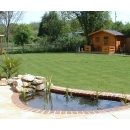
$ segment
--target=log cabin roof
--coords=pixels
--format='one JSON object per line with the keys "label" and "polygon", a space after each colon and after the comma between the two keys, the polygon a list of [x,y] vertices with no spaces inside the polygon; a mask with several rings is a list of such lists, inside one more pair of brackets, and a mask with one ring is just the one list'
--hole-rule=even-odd
{"label": "log cabin roof", "polygon": [[103,31],[101,32],[105,32],[111,34],[115,36],[124,36],[124,34],[120,32],[113,30],[98,30],[100,31],[96,31],[94,32],[89,34],[89,36],[90,36],[97,33]]}

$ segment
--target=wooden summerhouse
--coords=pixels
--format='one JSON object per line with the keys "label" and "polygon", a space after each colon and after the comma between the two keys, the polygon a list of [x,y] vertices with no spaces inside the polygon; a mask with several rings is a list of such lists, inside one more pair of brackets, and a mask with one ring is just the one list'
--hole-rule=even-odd
{"label": "wooden summerhouse", "polygon": [[3,48],[2,42],[4,35],[0,35],[0,54],[2,54],[2,46]]}
{"label": "wooden summerhouse", "polygon": [[105,53],[114,53],[119,51],[124,48],[126,40],[126,39],[125,35],[117,31],[113,30],[101,30],[94,32],[89,34],[89,35],[91,38],[91,46],[89,46],[85,45],[84,47],[84,51],[87,52],[95,51]]}

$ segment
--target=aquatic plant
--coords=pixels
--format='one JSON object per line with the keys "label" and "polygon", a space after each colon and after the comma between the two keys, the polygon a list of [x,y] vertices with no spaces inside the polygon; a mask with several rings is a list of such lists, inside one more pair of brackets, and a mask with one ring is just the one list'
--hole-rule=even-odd
{"label": "aquatic plant", "polygon": [[48,77],[47,76],[44,80],[45,88],[44,92],[45,90],[44,99],[44,104],[43,105],[45,110],[47,104],[50,102],[51,106],[51,109],[53,109],[52,98],[51,94],[52,80],[52,76]]}
{"label": "aquatic plant", "polygon": [[20,97],[25,103],[26,105],[26,99],[27,95],[24,87],[23,86],[23,91],[21,92]]}
{"label": "aquatic plant", "polygon": [[99,92],[99,85],[98,88],[95,93],[95,99],[98,100],[99,98],[99,96],[101,92]]}
{"label": "aquatic plant", "polygon": [[73,96],[71,92],[70,93],[67,85],[65,96],[64,94],[64,97],[66,97],[66,102],[67,102],[70,100],[68,99],[73,97]]}
{"label": "aquatic plant", "polygon": [[122,95],[122,97],[121,102],[122,100],[124,104],[127,104],[128,100],[127,99],[127,95],[124,90],[123,87],[121,87],[122,91],[121,89]]}
{"label": "aquatic plant", "polygon": [[48,77],[47,76],[44,80],[45,86],[45,91],[48,93],[50,93],[52,84],[52,76]]}

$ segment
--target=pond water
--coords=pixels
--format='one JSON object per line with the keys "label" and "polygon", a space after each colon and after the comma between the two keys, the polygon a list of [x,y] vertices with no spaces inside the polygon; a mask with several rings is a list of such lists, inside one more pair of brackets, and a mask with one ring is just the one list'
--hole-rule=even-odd
{"label": "pond water", "polygon": [[50,110],[71,111],[79,111],[100,110],[105,109],[118,107],[122,106],[122,103],[120,101],[116,101],[101,99],[96,100],[92,99],[89,97],[83,97],[72,95],[73,96],[68,95],[68,96],[65,95],[52,92],[49,94],[44,93],[46,92],[37,92],[34,98],[26,99],[26,101],[21,98],[20,99],[23,103],[30,107],[37,108],[37,109]]}

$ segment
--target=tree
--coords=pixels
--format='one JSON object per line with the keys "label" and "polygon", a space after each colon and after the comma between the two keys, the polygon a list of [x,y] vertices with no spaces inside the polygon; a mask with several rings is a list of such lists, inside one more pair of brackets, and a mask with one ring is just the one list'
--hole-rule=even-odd
{"label": "tree", "polygon": [[21,25],[17,25],[17,26],[14,33],[14,40],[15,44],[23,46],[23,52],[24,50],[24,44],[26,44],[30,43],[32,36],[32,30],[29,25],[23,24],[19,24]]}
{"label": "tree", "polygon": [[58,43],[61,43],[59,44],[62,50],[63,51],[67,51],[68,52],[69,51],[69,47],[71,39],[68,35],[69,34],[62,34],[57,40]]}
{"label": "tree", "polygon": [[124,30],[124,23],[123,25],[122,21],[118,21],[114,23],[112,27],[113,29],[118,31],[121,32]]}
{"label": "tree", "polygon": [[39,26],[38,36],[46,36],[46,35],[50,37],[49,40],[50,38],[50,42],[52,42],[56,40],[57,39],[61,32],[62,26],[62,22],[59,18],[57,13],[54,11],[50,11],[49,13],[45,13],[44,16],[43,16]]}
{"label": "tree", "polygon": [[14,26],[12,25],[15,25],[11,23],[17,23],[22,17],[24,13],[25,12],[19,11],[1,11],[0,16],[0,20],[3,25],[4,25],[5,29],[5,34],[7,45],[8,47],[9,39],[9,35],[11,32]]}
{"label": "tree", "polygon": [[128,37],[130,37],[130,23],[126,23],[124,26],[124,30],[123,33]]}
{"label": "tree", "polygon": [[33,22],[28,25],[32,28],[34,36],[37,36],[39,27],[39,23],[37,22]]}
{"label": "tree", "polygon": [[109,13],[108,11],[104,12],[106,11],[73,11],[73,13],[77,16],[77,20],[78,19],[81,26],[84,31],[86,37],[89,43],[90,41],[90,40],[88,36],[88,34],[98,30],[100,29],[104,29],[110,19]]}
{"label": "tree", "polygon": [[58,14],[60,18],[61,19],[63,24],[62,28],[62,32],[65,33],[70,33],[78,31],[81,31],[82,29],[80,24],[77,18],[76,19],[76,15],[71,11],[59,11]]}
{"label": "tree", "polygon": [[0,34],[4,34],[4,29],[2,24],[0,24]]}
{"label": "tree", "polygon": [[37,33],[38,35],[39,23],[37,22],[33,22],[27,25],[31,26],[29,27],[32,28],[32,32],[33,42],[36,42],[38,40]]}
{"label": "tree", "polygon": [[71,32],[75,32],[80,31],[82,30],[81,26],[78,20],[76,19],[72,19],[70,22],[71,28]]}
{"label": "tree", "polygon": [[72,48],[75,48],[73,49],[77,52],[81,51],[79,49],[81,48],[79,47],[83,45],[87,42],[86,41],[85,37],[84,37],[77,33],[73,33],[71,40],[71,43],[70,41]]}

